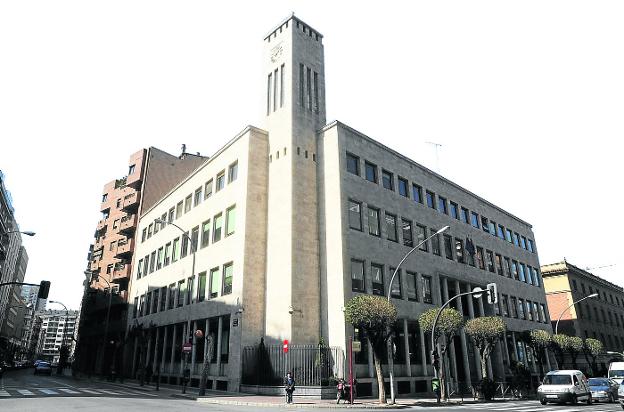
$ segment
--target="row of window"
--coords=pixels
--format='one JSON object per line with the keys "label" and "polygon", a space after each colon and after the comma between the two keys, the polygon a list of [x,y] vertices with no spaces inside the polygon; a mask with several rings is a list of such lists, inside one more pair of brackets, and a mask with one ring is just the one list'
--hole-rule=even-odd
{"label": "row of window", "polygon": [[[197,207],[204,200],[212,196],[213,191],[213,184],[214,180],[212,178],[203,185],[199,187],[192,193],[186,196],[184,200],[179,201],[175,207],[171,207],[168,212],[163,214],[158,220],[151,223],[142,231],[141,242],[143,242],[154,234],[166,226],[165,222],[170,223],[178,219],[184,214],[188,213],[193,207]],[[227,181],[228,185],[237,179],[238,171],[238,162],[236,161],[228,167]],[[223,170],[216,175],[216,185],[214,185],[215,193],[225,188],[226,180],[225,170]]]}
{"label": "row of window", "polygon": [[233,263],[229,262],[219,267],[214,267],[209,271],[204,271],[198,274],[197,279],[197,283],[195,283],[195,276],[190,277],[152,291],[134,298],[134,318],[148,315],[168,310],[230,294],[232,293],[233,271]]}
{"label": "row of window", "polygon": [[[431,250],[434,255],[442,256],[442,246],[446,258],[491,272],[539,287],[541,283],[538,269],[489,250],[485,250],[480,246],[473,245],[471,240],[467,239],[454,238],[446,232],[442,235],[435,235],[431,240]],[[398,216],[383,210],[386,238],[390,241],[399,242],[399,231],[403,245],[411,248],[420,243],[428,237],[428,233],[433,234],[438,230],[416,223],[403,217]],[[363,206],[361,202],[349,198],[348,205],[348,220],[350,229],[364,232],[363,215]],[[368,227],[368,233],[373,236],[381,237],[381,220],[382,211],[367,204],[366,218]],[[420,251],[429,252],[429,242],[425,242],[420,247]]]}
{"label": "row of window", "polygon": [[176,237],[173,241],[168,243],[147,255],[138,261],[137,267],[136,278],[139,279],[183,258],[197,250],[198,240],[200,248],[204,248],[221,240],[224,223],[225,223],[225,237],[229,236],[233,234],[235,230],[235,204],[225,211],[225,222],[224,222],[223,213],[219,213],[212,218],[205,221],[200,225],[196,226],[190,231],[181,236]]}
{"label": "row of window", "polygon": [[[454,202],[429,190],[425,189],[423,194],[423,187],[413,182],[411,188],[411,198],[417,203],[422,204],[426,203],[428,207],[474,227],[517,246],[530,252],[536,253],[533,240],[489,219]],[[395,192],[395,180],[394,173],[382,168],[381,173],[381,179],[378,178],[378,165],[365,160],[364,165],[365,171],[363,176],[367,181],[378,184],[380,179],[383,187]],[[360,158],[353,154],[346,152],[347,171],[358,176],[362,176],[360,170]],[[398,175],[396,181],[396,191],[405,198],[410,198],[410,186],[408,180]]]}
{"label": "row of window", "polygon": [[[620,298],[616,295],[615,299],[612,293],[609,294],[610,299],[610,303],[617,306],[624,307],[624,299],[620,300]],[[590,295],[594,293],[594,288],[590,285],[588,288],[589,292],[588,293],[585,284],[581,282],[582,295],[586,295],[588,294]],[[600,291],[597,287],[595,291],[598,294],[597,299],[601,300],[601,296],[604,301],[608,303],[609,301],[606,291],[602,291],[602,296]],[[579,291],[577,282],[574,278],[572,281],[574,291],[577,292]]]}
{"label": "row of window", "polygon": [[499,302],[501,306],[495,305],[495,311],[496,315],[501,315],[506,317],[545,323],[549,323],[545,306],[543,303],[532,302],[527,299],[518,298],[502,294]]}
{"label": "row of window", "polygon": [[578,318],[580,319],[591,320],[596,322],[600,322],[606,325],[621,327],[624,327],[624,314],[613,313],[609,310],[606,311],[602,308],[593,307],[593,319],[592,316],[592,309],[589,304],[583,305],[582,303],[578,303],[577,310]]}

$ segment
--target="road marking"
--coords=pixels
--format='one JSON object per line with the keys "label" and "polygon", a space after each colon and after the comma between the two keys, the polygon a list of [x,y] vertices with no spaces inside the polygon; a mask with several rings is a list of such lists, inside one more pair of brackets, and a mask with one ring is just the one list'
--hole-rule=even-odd
{"label": "road marking", "polygon": [[69,394],[78,394],[81,393],[70,389],[64,388],[60,388],[62,389],[58,389],[61,391]]}
{"label": "road marking", "polygon": [[11,395],[5,390],[0,390],[0,397],[10,397]]}
{"label": "road marking", "polygon": [[58,395],[59,393],[53,390],[49,389],[37,389],[41,392],[47,395]]}
{"label": "road marking", "polygon": [[35,394],[29,390],[22,389],[18,389],[20,390],[16,390],[22,395],[27,396],[32,396]]}
{"label": "road marking", "polygon": [[90,394],[101,395],[101,392],[96,391],[91,389],[83,388],[76,388],[79,390],[86,393]]}
{"label": "road marking", "polygon": [[121,395],[118,392],[110,391],[111,390],[97,389],[101,392],[106,394],[115,395]]}

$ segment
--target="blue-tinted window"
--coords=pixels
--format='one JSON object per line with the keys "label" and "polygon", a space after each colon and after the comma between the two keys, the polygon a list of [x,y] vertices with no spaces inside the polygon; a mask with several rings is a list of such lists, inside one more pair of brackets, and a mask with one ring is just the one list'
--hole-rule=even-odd
{"label": "blue-tinted window", "polygon": [[359,157],[356,156],[349,153],[347,153],[347,171],[351,173],[359,176],[360,175],[359,170]]}
{"label": "blue-tinted window", "polygon": [[533,278],[533,283],[535,286],[540,287],[540,279],[538,270],[536,268],[532,268]]}
{"label": "blue-tinted window", "polygon": [[367,162],[365,162],[365,178],[369,181],[375,183],[379,182],[378,181],[377,170],[377,166],[371,163]]}
{"label": "blue-tinted window", "polygon": [[450,202],[450,213],[451,217],[456,218],[454,219],[459,219],[458,205],[456,203],[452,202]]}
{"label": "blue-tinted window", "polygon": [[532,277],[531,268],[527,266],[525,270],[525,264],[521,263],[520,264],[521,272],[524,271],[525,271],[526,274],[526,281],[527,283],[532,285],[533,284]]}
{"label": "blue-tinted window", "polygon": [[489,222],[488,231],[491,235],[496,236],[496,222],[492,221]]}
{"label": "blue-tinted window", "polygon": [[419,203],[423,203],[422,191],[422,187],[418,185],[414,184],[412,186],[412,192],[414,201],[418,202]]}
{"label": "blue-tinted window", "polygon": [[393,181],[393,175],[392,173],[385,170],[382,170],[382,181],[383,187],[390,190],[394,190]]}
{"label": "blue-tinted window", "polygon": [[511,230],[507,229],[506,229],[505,233],[505,237],[508,242],[512,243],[512,234]]}
{"label": "blue-tinted window", "polygon": [[489,234],[489,221],[487,217],[481,216],[481,226],[484,232],[488,232]]}
{"label": "blue-tinted window", "polygon": [[398,188],[399,194],[405,197],[409,197],[408,188],[408,181],[405,179],[399,177],[398,180]]}
{"label": "blue-tinted window", "polygon": [[471,225],[476,228],[479,228],[479,217],[477,213],[473,212],[471,212]]}
{"label": "blue-tinted window", "polygon": [[447,204],[447,200],[443,197],[439,196],[438,201],[438,209],[441,213],[448,214]]}
{"label": "blue-tinted window", "polygon": [[504,239],[504,227],[502,225],[498,225],[498,231],[497,233],[499,238]]}
{"label": "blue-tinted window", "polygon": [[427,191],[426,190],[427,203],[428,207],[436,209],[435,200],[435,195],[433,192]]}
{"label": "blue-tinted window", "polygon": [[526,237],[523,236],[522,235],[520,239],[521,247],[526,250],[527,248],[527,246]]}
{"label": "blue-tinted window", "polygon": [[468,224],[468,213],[469,213],[468,209],[462,207],[461,210],[461,221],[464,223]]}
{"label": "blue-tinted window", "polygon": [[527,246],[529,251],[533,253],[534,253],[534,248],[533,241],[531,239],[527,239]]}
{"label": "blue-tinted window", "polygon": [[515,246],[519,246],[519,234],[515,232],[513,234],[513,243]]}

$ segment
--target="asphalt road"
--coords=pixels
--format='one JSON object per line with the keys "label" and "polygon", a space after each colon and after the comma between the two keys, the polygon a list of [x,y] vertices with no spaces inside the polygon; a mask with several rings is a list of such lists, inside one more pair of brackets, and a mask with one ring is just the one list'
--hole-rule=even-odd
{"label": "asphalt road", "polygon": [[544,407],[537,401],[510,401],[508,402],[499,402],[464,405],[457,405],[450,407],[443,406],[429,409],[434,409],[439,412],[453,411],[456,412],[475,411],[488,412],[579,412],[622,412],[621,406],[617,403],[612,404],[602,403],[595,403],[590,406],[584,404],[573,406],[568,404],[564,405],[554,404],[548,404]]}

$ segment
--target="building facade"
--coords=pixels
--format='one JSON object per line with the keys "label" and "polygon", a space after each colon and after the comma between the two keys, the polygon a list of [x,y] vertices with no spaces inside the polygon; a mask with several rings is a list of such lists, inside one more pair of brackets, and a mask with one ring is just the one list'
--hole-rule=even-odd
{"label": "building facade", "polygon": [[[323,341],[343,356],[350,336],[362,340],[361,334],[345,322],[343,308],[352,297],[364,293],[385,296],[390,292],[400,317],[395,333],[395,371],[398,393],[428,392],[433,374],[426,340],[416,321],[421,313],[444,303],[451,296],[494,282],[499,285],[500,303],[492,307],[480,300],[462,299],[454,305],[466,318],[499,314],[505,318],[509,329],[490,365],[497,379],[505,379],[512,361],[524,362],[536,372],[535,363],[518,337],[521,332],[532,329],[551,330],[534,238],[530,224],[340,122],[326,124],[323,35],[292,15],[264,38],[266,93],[266,121],[263,129],[247,127],[139,217],[129,300],[133,311],[128,321],[130,347],[126,355],[134,373],[146,365],[157,367],[164,381],[176,382],[186,368],[190,368],[191,384],[197,384],[207,351],[204,340],[196,337],[196,331],[215,336],[216,343],[209,375],[211,388],[245,391],[244,354],[255,345],[280,345],[286,340],[295,345],[317,345]],[[457,385],[471,385],[480,379],[478,355],[464,334],[451,347],[451,377]],[[359,394],[375,394],[376,388],[370,347],[355,356]],[[393,286],[388,283],[395,267],[412,247],[447,224],[451,228],[426,244],[403,264]],[[182,352],[185,343],[193,350],[186,356]],[[476,254],[466,253],[467,240]],[[343,376],[344,370],[335,368],[335,376]]]}
{"label": "building facade", "polygon": [[[624,289],[568,262],[565,261],[542,266],[542,271],[550,315],[554,329],[557,320],[561,315],[558,331],[567,335],[600,340],[607,350],[620,352],[624,351]],[[597,297],[584,300],[578,303],[576,302],[597,292]]]}
{"label": "building facade", "polygon": [[75,336],[77,320],[79,312],[74,310],[47,310],[36,313],[36,315],[39,319],[38,323],[40,324],[36,350],[36,358],[54,363],[58,363],[60,359],[60,349],[64,345],[69,347],[68,357],[71,359],[73,355],[75,346]]}

